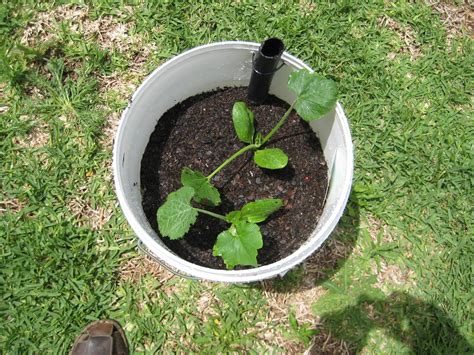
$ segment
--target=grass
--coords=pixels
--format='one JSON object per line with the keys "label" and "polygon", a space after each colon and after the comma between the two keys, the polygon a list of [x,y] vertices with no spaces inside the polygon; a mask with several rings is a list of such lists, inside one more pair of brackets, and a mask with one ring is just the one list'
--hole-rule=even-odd
{"label": "grass", "polygon": [[[473,350],[472,277],[473,251],[472,228],[472,119],[473,69],[472,41],[467,30],[450,21],[469,11],[467,5],[372,1],[356,4],[352,2],[233,2],[211,1],[177,2],[106,1],[38,2],[25,0],[0,4],[0,89],[0,290],[0,348],[7,353],[40,352],[67,352],[80,329],[91,320],[112,316],[124,325],[134,352],[151,352],[165,348],[172,352],[302,352],[310,346],[317,352],[467,353]],[[350,120],[356,152],[355,181],[350,203],[337,231],[316,256],[283,279],[245,287],[219,285],[176,278],[141,258],[135,249],[135,239],[115,201],[110,169],[112,136],[116,120],[134,89],[155,66],[188,48],[215,41],[240,39],[258,42],[270,36],[283,38],[289,51],[339,83],[342,103]]]}

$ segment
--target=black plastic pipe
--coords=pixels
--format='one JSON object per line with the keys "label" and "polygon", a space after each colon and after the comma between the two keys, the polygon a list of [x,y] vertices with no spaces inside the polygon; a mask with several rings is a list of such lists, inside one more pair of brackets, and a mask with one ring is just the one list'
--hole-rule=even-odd
{"label": "black plastic pipe", "polygon": [[284,44],[279,38],[270,38],[261,43],[258,52],[254,53],[253,62],[253,68],[248,89],[248,97],[249,101],[255,104],[259,104],[264,102],[268,95],[269,89],[275,72],[279,69],[278,65],[281,56],[284,50]]}

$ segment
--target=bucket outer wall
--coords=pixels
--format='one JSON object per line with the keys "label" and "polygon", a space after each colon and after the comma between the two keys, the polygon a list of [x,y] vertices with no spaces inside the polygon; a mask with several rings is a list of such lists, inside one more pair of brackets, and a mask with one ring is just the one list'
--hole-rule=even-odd
{"label": "bucket outer wall", "polygon": [[[321,142],[329,170],[329,189],[324,210],[317,226],[307,241],[295,252],[283,259],[271,264],[247,270],[221,270],[208,268],[191,263],[174,254],[161,241],[149,224],[144,214],[141,203],[140,178],[140,167],[142,155],[159,118],[170,108],[189,97],[224,86],[247,86],[250,79],[252,53],[258,50],[259,43],[234,41],[209,44],[189,50],[169,60],[150,74],[133,95],[128,106],[123,112],[115,138],[113,157],[114,180],[116,191],[121,208],[128,222],[146,248],[167,267],[180,273],[195,278],[221,282],[244,283],[262,280],[285,274],[290,269],[302,262],[321,246],[336,226],[343,212],[349,196],[353,177],[353,148],[348,122],[342,107],[338,102],[334,111],[319,120],[311,122],[311,126]],[[287,102],[292,102],[296,96],[287,89],[288,75],[295,70],[304,68],[311,70],[305,63],[284,51],[281,58],[285,65],[275,76],[269,92]]]}

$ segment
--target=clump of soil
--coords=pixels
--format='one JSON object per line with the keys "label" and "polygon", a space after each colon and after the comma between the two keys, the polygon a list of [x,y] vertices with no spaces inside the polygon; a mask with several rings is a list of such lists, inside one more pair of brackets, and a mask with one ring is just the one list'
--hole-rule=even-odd
{"label": "clump of soil", "polygon": [[[305,242],[316,225],[322,212],[328,183],[326,162],[319,141],[309,126],[293,112],[283,126],[266,146],[282,148],[290,158],[287,168],[276,170],[261,169],[254,164],[251,151],[242,155],[213,178],[213,183],[221,193],[222,205],[211,210],[224,215],[232,210],[241,208],[245,203],[264,198],[282,198],[285,205],[264,223],[260,224],[264,245],[259,251],[258,260],[260,266],[273,263],[291,254]],[[208,175],[228,157],[243,146],[236,136],[231,117],[233,104],[237,101],[245,101],[254,112],[257,129],[264,134],[268,133],[289,107],[287,103],[271,95],[264,104],[255,106],[247,102],[247,87],[221,89],[197,95],[174,106],[160,118],[147,146],[141,164],[142,205],[150,225],[159,234],[156,218],[157,210],[169,194],[180,187],[180,175],[183,168],[188,167]],[[169,249],[181,257],[193,263],[212,268],[225,269],[222,258],[212,256],[212,249],[218,234],[229,227],[225,222],[200,214],[196,223],[185,237],[178,240],[162,239]]]}

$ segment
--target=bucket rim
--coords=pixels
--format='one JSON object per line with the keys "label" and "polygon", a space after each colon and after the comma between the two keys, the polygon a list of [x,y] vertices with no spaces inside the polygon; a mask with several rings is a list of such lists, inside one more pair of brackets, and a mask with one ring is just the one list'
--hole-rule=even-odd
{"label": "bucket rim", "polygon": [[[273,263],[246,270],[226,270],[209,268],[186,261],[158,243],[144,228],[134,215],[131,205],[125,195],[125,191],[120,178],[122,170],[119,157],[119,152],[125,129],[125,125],[135,98],[148,88],[152,80],[162,73],[185,60],[204,53],[226,49],[238,49],[252,52],[258,50],[260,44],[255,42],[235,41],[225,41],[203,45],[187,50],[165,62],[153,71],[134,92],[128,106],[122,113],[118,128],[116,132],[113,153],[113,168],[115,188],[120,206],[128,222],[138,237],[150,251],[168,266],[178,270],[193,277],[213,281],[235,283],[246,283],[264,280],[285,274],[289,270],[302,262],[315,251],[316,251],[327,238],[316,238],[314,230],[307,241],[295,251],[286,257]],[[343,133],[345,148],[350,154],[345,167],[346,172],[340,193],[344,197],[339,199],[323,228],[318,231],[318,235],[330,234],[333,230],[342,215],[350,193],[353,175],[353,146],[348,121],[339,101],[336,105],[336,122]],[[309,66],[299,59],[284,51],[281,58],[284,63],[296,69],[305,69],[313,71]]]}

